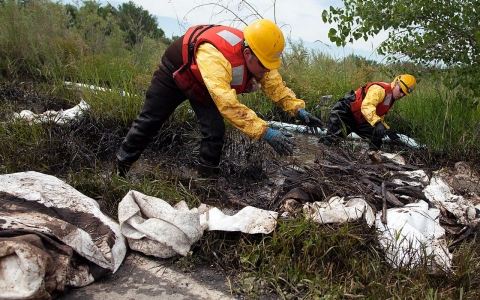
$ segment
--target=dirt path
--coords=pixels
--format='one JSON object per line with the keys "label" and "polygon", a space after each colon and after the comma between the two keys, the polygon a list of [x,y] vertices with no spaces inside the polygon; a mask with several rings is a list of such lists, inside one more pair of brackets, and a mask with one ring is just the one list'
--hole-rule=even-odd
{"label": "dirt path", "polygon": [[167,262],[153,257],[149,257],[136,252],[131,252],[125,259],[125,261],[115,274],[108,275],[104,278],[85,287],[70,290],[66,294],[56,299],[63,300],[83,300],[87,299],[98,300],[122,300],[133,299],[137,300],[148,299],[180,300],[201,299],[215,300],[240,299],[230,294],[227,279],[213,267],[209,268],[208,266],[200,267],[193,273],[187,273],[183,272],[174,266],[170,266]]}

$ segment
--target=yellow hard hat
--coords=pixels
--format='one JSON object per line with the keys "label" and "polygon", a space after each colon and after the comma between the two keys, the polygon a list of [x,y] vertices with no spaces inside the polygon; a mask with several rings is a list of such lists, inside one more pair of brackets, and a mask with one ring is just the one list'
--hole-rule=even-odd
{"label": "yellow hard hat", "polygon": [[244,36],[246,42],[255,55],[266,68],[270,70],[276,69],[281,66],[281,61],[280,57],[285,45],[284,37],[280,28],[272,21],[265,19],[259,19],[244,28]]}
{"label": "yellow hard hat", "polygon": [[406,95],[410,95],[411,92],[415,89],[416,85],[416,80],[414,76],[408,74],[404,74],[402,75],[398,75],[394,80],[392,83],[394,83],[398,82],[402,90]]}

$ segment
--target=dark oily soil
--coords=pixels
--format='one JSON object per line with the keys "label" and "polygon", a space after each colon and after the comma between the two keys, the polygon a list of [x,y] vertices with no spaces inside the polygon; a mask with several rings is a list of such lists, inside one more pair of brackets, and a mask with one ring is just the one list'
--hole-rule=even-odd
{"label": "dark oily soil", "polygon": [[[143,180],[144,176],[154,173],[156,178],[168,180],[179,180],[202,202],[226,208],[238,209],[247,205],[278,211],[286,199],[296,199],[299,203],[325,200],[334,195],[345,197],[360,195],[377,209],[381,209],[381,185],[385,182],[386,190],[390,191],[396,188],[388,171],[407,171],[423,169],[428,173],[434,169],[454,164],[433,159],[425,160],[420,149],[411,149],[401,145],[385,145],[384,150],[391,153],[402,153],[407,165],[402,166],[387,162],[372,161],[361,143],[349,141],[343,143],[338,147],[317,146],[318,135],[312,135],[295,133],[293,139],[297,146],[292,157],[282,157],[276,154],[267,143],[252,140],[238,130],[228,125],[220,168],[220,176],[214,180],[198,178],[196,174],[196,164],[201,137],[195,119],[183,123],[167,122],[149,145],[139,160],[134,165],[129,175],[130,181]],[[68,172],[91,169],[110,174],[113,170],[115,159],[115,153],[128,130],[92,114],[87,115],[66,125],[59,126],[46,125],[51,139],[47,149],[38,149],[42,154],[42,163],[49,167],[50,174],[64,178]],[[35,92],[36,87],[26,84],[3,84],[0,89],[0,98],[5,105],[11,107],[14,112],[30,107],[37,113],[51,109],[55,110],[69,108],[76,104],[66,104],[76,101],[66,101],[42,92]],[[417,190],[400,191],[412,195],[417,199],[425,198]]]}
{"label": "dark oily soil", "polygon": [[[174,122],[166,123],[131,170],[127,180],[140,182],[153,174],[156,180],[179,181],[201,202],[213,205],[233,213],[248,205],[279,212],[298,213],[305,202],[325,201],[334,196],[346,197],[361,196],[377,211],[382,209],[387,198],[386,207],[398,207],[420,199],[426,200],[421,189],[401,186],[393,181],[401,178],[399,171],[424,170],[428,175],[441,167],[454,167],[454,163],[430,157],[426,159],[421,149],[413,149],[400,145],[386,144],[384,150],[391,153],[401,153],[407,164],[399,165],[370,154],[365,149],[365,144],[358,141],[345,141],[338,147],[328,147],[316,144],[319,136],[295,133],[293,139],[297,146],[292,157],[279,157],[268,144],[254,140],[228,125],[219,177],[214,179],[197,178],[196,164],[201,137],[195,119],[179,124]],[[42,164],[48,166],[50,175],[66,178],[68,173],[89,169],[100,172],[107,176],[112,174],[116,152],[128,128],[109,123],[91,113],[67,125],[57,126],[50,124],[46,126],[51,140],[46,148],[24,150],[31,155],[34,150],[42,154]],[[10,113],[28,109],[38,114],[48,110],[68,109],[76,104],[45,94],[36,93],[21,85],[2,85],[0,89],[0,99],[5,108],[0,115],[2,121],[8,120]],[[156,278],[136,269],[134,264],[127,263],[115,274],[104,279],[106,283],[119,286],[130,285],[130,278],[136,278],[139,287],[150,281],[156,285]],[[229,290],[222,278],[229,278],[222,271],[223,267],[215,265],[216,260],[212,258],[212,265],[196,266],[194,277],[214,286],[219,282],[218,290]],[[480,193],[479,185],[470,186],[468,182],[461,182],[457,191],[461,194]],[[442,215],[443,222],[455,223],[450,215]],[[460,232],[460,228],[453,228],[449,233],[456,234]],[[116,215],[115,211],[106,211],[110,215]],[[21,171],[33,170],[25,163],[27,169]],[[462,238],[469,236],[463,233]]]}

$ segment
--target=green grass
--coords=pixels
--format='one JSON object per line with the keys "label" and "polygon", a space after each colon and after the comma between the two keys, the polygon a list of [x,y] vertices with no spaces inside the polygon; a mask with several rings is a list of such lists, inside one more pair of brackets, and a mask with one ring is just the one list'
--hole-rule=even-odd
{"label": "green grass", "polygon": [[460,293],[464,299],[474,299],[479,296],[478,282],[475,275],[479,272],[478,244],[474,241],[464,244],[454,253],[455,274],[430,275],[422,265],[414,270],[394,270],[385,260],[383,253],[377,248],[374,229],[360,223],[353,223],[336,226],[316,224],[299,216],[294,219],[280,220],[274,232],[269,235],[249,235],[208,232],[197,245],[194,256],[210,258],[212,253],[216,251],[218,264],[234,269],[239,272],[233,290],[243,293],[253,299],[268,293],[277,293],[283,299],[459,299]]}
{"label": "green grass", "polygon": [[[183,200],[191,207],[198,207],[203,197],[219,192],[207,187],[195,186],[167,169],[175,167],[174,159],[145,172],[142,177],[126,180],[112,173],[115,152],[140,109],[153,72],[166,46],[155,40],[146,39],[143,45],[127,50],[122,43],[122,33],[114,27],[109,37],[103,36],[101,26],[90,37],[102,38],[101,42],[94,39],[84,39],[86,28],[67,28],[62,8],[47,1],[33,1],[34,5],[23,9],[13,1],[4,1],[0,10],[0,75],[1,85],[0,174],[34,170],[59,177],[86,195],[98,201],[106,213],[115,217],[118,202],[132,189],[174,203]],[[410,271],[392,269],[377,246],[375,231],[362,224],[356,223],[339,226],[318,225],[300,216],[293,219],[280,220],[274,232],[268,235],[248,235],[236,233],[209,232],[195,245],[191,256],[177,259],[177,263],[192,269],[197,261],[217,262],[230,277],[232,290],[241,292],[253,300],[266,293],[275,293],[286,299],[476,299],[480,297],[480,263],[477,236],[459,246],[454,247],[454,273],[434,277],[421,267]],[[372,80],[392,80],[394,76],[408,71],[417,76],[419,83],[412,95],[398,102],[386,120],[392,127],[428,146],[423,154],[427,166],[437,166],[439,156],[454,161],[463,159],[478,165],[480,157],[480,113],[477,99],[467,98],[469,93],[460,89],[448,91],[438,79],[422,68],[409,65],[379,65],[357,57],[333,58],[323,53],[305,49],[302,44],[292,44],[290,52],[285,53],[280,71],[287,84],[307,105],[307,109],[328,122],[329,109],[338,98]],[[47,109],[58,103],[74,105],[83,99],[92,106],[85,118],[67,125],[43,124],[29,125],[25,122],[9,122],[11,114],[27,107],[22,104],[24,92],[32,96],[30,104],[36,101]],[[157,139],[161,141],[177,140],[186,143],[199,137],[191,130],[196,119],[186,101],[175,112]],[[240,100],[264,119],[291,122],[295,120],[279,110],[260,92],[238,96]],[[90,84],[104,88],[105,92],[70,88],[63,81]],[[165,149],[159,141],[149,151],[153,160],[169,151],[174,152],[178,149]],[[323,95],[333,95],[329,103],[318,103]],[[89,16],[86,11],[85,21],[96,22],[98,16]],[[227,123],[227,131],[236,130]],[[193,194],[194,187],[202,192]],[[47,38],[42,32],[50,32]]]}
{"label": "green grass", "polygon": [[394,115],[392,125],[404,131],[409,135],[424,144],[428,145],[429,151],[441,153],[448,157],[460,160],[470,160],[478,158],[479,153],[479,129],[480,111],[478,106],[461,99],[461,91],[449,91],[442,87],[436,87],[427,82],[421,82],[417,87],[411,97],[405,97],[396,104],[393,114]]}

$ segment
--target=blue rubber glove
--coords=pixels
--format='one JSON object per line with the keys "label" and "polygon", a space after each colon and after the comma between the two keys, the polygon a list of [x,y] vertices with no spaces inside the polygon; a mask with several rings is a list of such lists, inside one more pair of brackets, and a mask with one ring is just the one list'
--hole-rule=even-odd
{"label": "blue rubber glove", "polygon": [[323,122],[318,118],[314,116],[308,112],[303,108],[299,110],[297,114],[297,118],[303,123],[309,127],[313,131],[311,132],[316,132],[317,127],[324,128],[325,126]]}
{"label": "blue rubber glove", "polygon": [[280,131],[269,128],[264,138],[264,139],[278,154],[283,155],[292,155],[293,153],[293,148],[297,145],[292,141]]}

